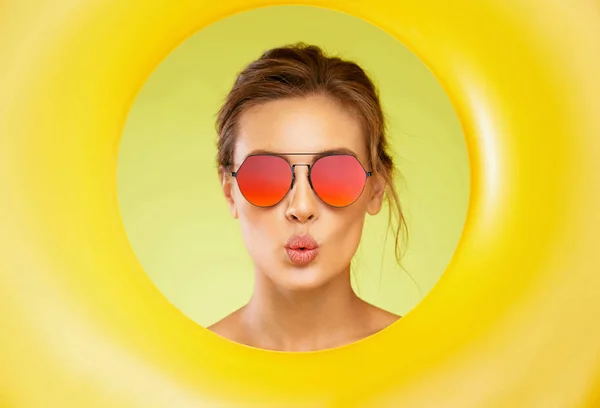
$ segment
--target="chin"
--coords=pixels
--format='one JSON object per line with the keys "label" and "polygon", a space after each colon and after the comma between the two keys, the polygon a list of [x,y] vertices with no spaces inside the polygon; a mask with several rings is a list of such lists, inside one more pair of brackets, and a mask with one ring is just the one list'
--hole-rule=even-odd
{"label": "chin", "polygon": [[275,281],[279,285],[290,291],[308,291],[316,289],[326,284],[328,280],[326,275],[319,268],[309,266],[301,268],[295,267],[282,268],[282,274],[276,277]]}

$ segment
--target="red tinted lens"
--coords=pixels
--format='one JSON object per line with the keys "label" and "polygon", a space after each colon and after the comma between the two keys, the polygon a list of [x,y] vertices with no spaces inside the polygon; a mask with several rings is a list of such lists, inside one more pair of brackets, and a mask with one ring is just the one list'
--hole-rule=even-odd
{"label": "red tinted lens", "polygon": [[313,187],[317,195],[327,204],[337,207],[342,207],[350,205],[359,198],[364,188],[367,176],[365,171],[360,163],[354,156],[346,155],[335,155],[324,157],[316,161],[313,166],[311,172],[311,179]]}
{"label": "red tinted lens", "polygon": [[238,171],[236,176],[239,188],[244,197],[253,205],[264,207],[275,205],[283,199],[287,193],[290,187],[292,179],[292,172],[289,164],[282,158],[277,156],[261,155],[249,156],[243,163]]}

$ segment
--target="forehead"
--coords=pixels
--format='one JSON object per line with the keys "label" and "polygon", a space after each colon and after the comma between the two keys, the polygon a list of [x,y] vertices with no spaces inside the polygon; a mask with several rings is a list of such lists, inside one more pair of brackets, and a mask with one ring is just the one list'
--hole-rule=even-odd
{"label": "forehead", "polygon": [[250,108],[242,114],[238,126],[238,134],[234,162],[239,165],[248,154],[267,151],[277,153],[316,153],[333,150],[346,150],[355,154],[361,161],[366,160],[367,149],[361,123],[351,110],[345,108],[335,101],[325,96],[310,96],[312,97],[291,98],[272,101]]}

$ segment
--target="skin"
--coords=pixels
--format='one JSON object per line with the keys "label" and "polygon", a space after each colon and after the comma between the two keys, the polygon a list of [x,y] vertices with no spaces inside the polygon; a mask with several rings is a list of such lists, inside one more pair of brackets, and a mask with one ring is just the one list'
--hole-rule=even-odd
{"label": "skin", "polygon": [[[360,198],[349,207],[333,208],[322,202],[310,187],[307,176],[308,167],[300,166],[295,168],[296,180],[294,187],[280,203],[271,208],[259,208],[247,202],[240,192],[235,179],[226,171],[220,173],[222,188],[232,216],[239,221],[244,241],[255,267],[255,285],[253,294],[248,304],[211,326],[209,330],[235,342],[258,348],[283,351],[314,351],[342,346],[370,336],[395,322],[400,317],[369,304],[358,297],[351,287],[350,264],[360,242],[366,215],[375,215],[381,210],[385,186],[377,175],[370,177]],[[281,153],[309,153],[341,148],[352,150],[366,169],[370,170],[365,137],[359,122],[354,115],[327,96],[318,95],[307,97],[272,101],[246,110],[240,119],[233,168],[237,170],[246,156],[256,149]],[[293,265],[287,258],[284,248],[286,242],[292,235],[309,233],[319,244],[318,255],[310,264],[303,266]],[[312,156],[285,156],[292,163],[312,163]]]}

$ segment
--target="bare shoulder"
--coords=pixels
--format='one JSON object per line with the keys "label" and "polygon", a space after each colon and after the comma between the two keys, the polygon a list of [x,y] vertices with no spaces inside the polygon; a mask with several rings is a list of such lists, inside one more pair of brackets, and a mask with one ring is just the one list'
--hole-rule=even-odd
{"label": "bare shoulder", "polygon": [[212,332],[230,340],[243,343],[244,335],[242,328],[243,326],[241,323],[241,312],[243,308],[240,308],[212,325],[207,327],[208,330]]}
{"label": "bare shoulder", "polygon": [[371,324],[372,332],[374,333],[382,330],[399,320],[403,316],[400,316],[370,304],[368,304],[369,318]]}

